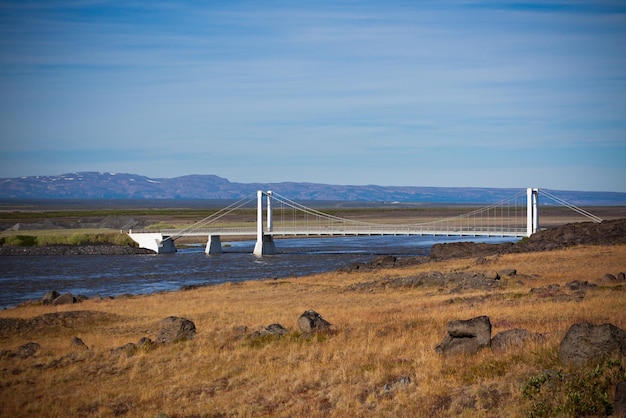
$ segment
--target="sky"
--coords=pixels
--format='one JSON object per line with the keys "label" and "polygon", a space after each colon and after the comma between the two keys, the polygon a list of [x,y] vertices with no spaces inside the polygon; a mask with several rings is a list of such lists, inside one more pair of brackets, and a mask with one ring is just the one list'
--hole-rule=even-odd
{"label": "sky", "polygon": [[0,177],[52,175],[82,171],[96,171],[140,174],[159,179],[194,174],[214,174],[236,182],[305,182],[350,185],[466,187],[539,187],[557,190],[626,192],[626,3],[622,1],[360,1],[212,1],[0,0]]}

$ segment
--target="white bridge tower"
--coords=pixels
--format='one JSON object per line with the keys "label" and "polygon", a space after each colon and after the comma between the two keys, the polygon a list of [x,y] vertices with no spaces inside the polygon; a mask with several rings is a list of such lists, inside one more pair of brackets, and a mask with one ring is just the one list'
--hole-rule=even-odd
{"label": "white bridge tower", "polygon": [[276,247],[273,239],[273,235],[269,234],[265,234],[265,232],[271,233],[273,230],[272,197],[272,192],[270,191],[266,192],[267,200],[267,228],[264,232],[263,223],[263,191],[259,190],[257,193],[257,239],[253,253],[254,255],[259,256],[276,254]]}
{"label": "white bridge tower", "polygon": [[538,232],[539,228],[538,203],[538,194],[539,192],[537,188],[527,188],[527,231],[526,236],[529,237],[534,233]]}

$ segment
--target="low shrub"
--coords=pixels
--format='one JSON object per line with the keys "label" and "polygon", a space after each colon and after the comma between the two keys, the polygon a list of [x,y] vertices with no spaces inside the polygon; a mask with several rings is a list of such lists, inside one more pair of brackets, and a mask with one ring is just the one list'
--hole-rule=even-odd
{"label": "low shrub", "polygon": [[626,379],[626,371],[620,360],[608,360],[601,364],[591,368],[578,369],[568,373],[562,370],[546,370],[527,379],[522,388],[522,397],[530,402],[526,415],[530,417],[573,416],[607,416],[612,414],[613,407],[610,398],[609,392],[620,381]]}
{"label": "low shrub", "polygon": [[2,238],[2,245],[9,246],[18,246],[29,247],[36,246],[38,243],[37,237],[28,235],[16,235],[14,236],[10,236]]}
{"label": "low shrub", "polygon": [[74,234],[70,236],[54,235],[43,235],[39,236],[19,235],[4,237],[0,239],[0,246],[15,246],[28,247],[37,246],[60,245],[88,245],[109,244],[125,246],[134,246],[138,245],[126,234],[112,233],[109,234],[104,233],[100,234]]}

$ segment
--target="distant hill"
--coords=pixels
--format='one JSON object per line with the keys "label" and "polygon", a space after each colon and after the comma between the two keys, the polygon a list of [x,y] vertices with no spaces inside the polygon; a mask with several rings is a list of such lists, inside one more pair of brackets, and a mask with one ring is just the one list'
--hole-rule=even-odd
{"label": "distant hill", "polygon": [[[299,201],[329,201],[443,203],[473,203],[480,204],[497,202],[512,196],[522,189],[491,188],[407,187],[367,185],[363,186],[335,185],[295,182],[267,183],[236,183],[215,175],[191,175],[173,178],[154,178],[133,174],[90,172],[81,172],[54,176],[38,176],[0,179],[0,200],[19,199],[196,199],[200,200],[219,199],[239,199],[253,194],[258,190],[271,190],[291,199]],[[551,193],[568,202],[579,206],[626,205],[626,193],[599,192],[559,191],[550,190]],[[539,200],[543,204],[552,202]]]}

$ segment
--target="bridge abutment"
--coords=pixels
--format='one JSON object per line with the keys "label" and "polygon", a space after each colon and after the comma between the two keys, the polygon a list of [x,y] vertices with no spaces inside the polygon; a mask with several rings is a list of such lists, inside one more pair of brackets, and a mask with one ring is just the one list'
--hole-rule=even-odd
{"label": "bridge abutment", "polygon": [[139,247],[151,250],[159,254],[166,253],[174,253],[177,251],[173,240],[168,237],[164,237],[161,233],[132,233],[132,229],[128,234],[129,237],[139,244]]}
{"label": "bridge abutment", "polygon": [[209,235],[207,243],[205,250],[205,253],[209,255],[214,255],[221,254],[222,252],[221,240],[221,236],[219,235]]}

